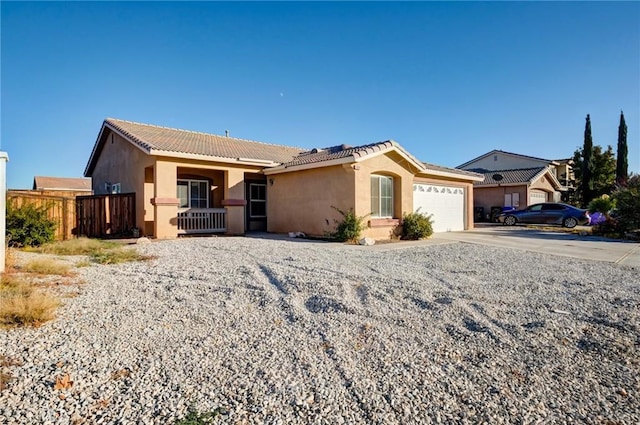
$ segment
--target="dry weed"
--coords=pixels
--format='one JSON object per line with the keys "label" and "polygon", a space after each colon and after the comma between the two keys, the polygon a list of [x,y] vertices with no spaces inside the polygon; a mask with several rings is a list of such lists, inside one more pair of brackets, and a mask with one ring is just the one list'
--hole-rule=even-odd
{"label": "dry weed", "polygon": [[33,284],[27,282],[21,278],[5,274],[2,278],[0,285],[0,326],[38,326],[45,322],[55,318],[55,310],[59,305],[59,301],[55,298],[35,288]]}
{"label": "dry weed", "polygon": [[67,264],[61,263],[49,258],[42,258],[28,261],[21,269],[22,271],[44,275],[72,276],[71,267]]}

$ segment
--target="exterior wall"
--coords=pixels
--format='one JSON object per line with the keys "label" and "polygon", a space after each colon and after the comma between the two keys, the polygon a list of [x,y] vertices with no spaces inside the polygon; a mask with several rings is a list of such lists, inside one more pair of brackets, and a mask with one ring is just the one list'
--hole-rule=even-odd
{"label": "exterior wall", "polygon": [[338,165],[334,166],[276,174],[267,176],[267,231],[275,233],[302,232],[314,236],[324,236],[326,232],[332,231],[336,228],[334,220],[341,220],[341,215],[331,207],[334,206],[344,211],[354,207],[355,201],[355,170],[349,165]]}
{"label": "exterior wall", "polygon": [[[355,175],[355,211],[358,216],[369,216],[367,220],[368,227],[363,231],[363,237],[370,237],[376,239],[388,239],[401,220],[403,213],[413,211],[413,172],[407,169],[405,160],[398,153],[392,152],[384,155],[375,156],[365,161],[353,164]],[[372,210],[371,201],[371,174],[384,175],[393,177],[394,187],[393,200],[394,208],[393,221],[385,220],[380,220],[370,216]]]}
{"label": "exterior wall", "polygon": [[[436,178],[421,174],[415,176],[414,182],[420,184],[420,183],[429,184],[441,184],[455,186],[464,189],[466,197],[465,202],[465,221],[464,226],[465,230],[470,230],[474,228],[474,222],[473,218],[474,208],[475,190],[472,183],[470,182],[447,178],[440,177]],[[413,201],[413,191],[410,195]],[[413,205],[412,203],[411,211],[413,211]]]}
{"label": "exterior wall", "polygon": [[[477,168],[482,168],[488,170],[498,170],[517,169],[537,167],[545,166],[549,165],[549,162],[526,158],[518,157],[501,153],[496,153],[474,162],[464,167],[467,170]],[[497,156],[497,160],[493,158]]]}
{"label": "exterior wall", "polygon": [[489,213],[490,214],[492,207],[503,207],[505,203],[504,200],[506,194],[518,193],[520,203],[518,208],[521,209],[528,205],[528,192],[527,185],[523,184],[523,185],[491,187],[474,187],[474,207],[483,207],[485,219]]}
{"label": "exterior wall", "polygon": [[145,181],[145,168],[153,165],[154,159],[146,154],[118,135],[111,133],[107,138],[91,175],[94,194],[99,195],[107,193],[104,183],[121,183],[121,193],[129,193],[134,192],[139,196],[136,196],[136,226],[145,232],[145,220],[146,210],[153,208],[146,197],[140,195],[144,193]]}

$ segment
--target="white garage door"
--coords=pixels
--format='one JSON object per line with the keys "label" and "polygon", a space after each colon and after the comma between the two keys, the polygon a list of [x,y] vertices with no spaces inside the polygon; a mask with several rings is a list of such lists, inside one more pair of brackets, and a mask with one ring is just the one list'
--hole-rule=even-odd
{"label": "white garage door", "polygon": [[418,212],[426,214],[432,214],[433,226],[434,232],[443,232],[464,230],[465,194],[463,188],[442,185],[422,184],[413,184],[413,190],[414,212]]}
{"label": "white garage door", "polygon": [[529,201],[529,205],[546,202],[546,192],[533,191],[531,193],[530,191]]}

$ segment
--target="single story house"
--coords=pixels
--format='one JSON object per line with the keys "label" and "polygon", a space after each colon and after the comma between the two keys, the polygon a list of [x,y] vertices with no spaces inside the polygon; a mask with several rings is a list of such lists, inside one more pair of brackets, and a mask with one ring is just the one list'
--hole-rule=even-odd
{"label": "single story house", "polygon": [[416,159],[396,142],[391,140],[355,147],[344,145],[312,149],[292,147],[108,118],[102,124],[84,174],[92,179],[95,194],[136,192],[136,224],[143,234],[158,238],[173,238],[181,234],[222,232],[228,234],[243,234],[249,231],[265,231],[277,233],[298,232],[321,236],[335,228],[335,221],[342,218],[333,207],[343,210],[353,209],[357,215],[367,216],[364,236],[388,239],[404,214],[416,210],[433,215],[435,232],[469,229],[473,227],[473,184],[484,177],[476,173],[424,163]]}
{"label": "single story house", "polygon": [[61,177],[39,176],[35,176],[33,183],[32,190],[48,192],[72,193],[78,195],[92,195],[92,183],[90,178],[73,178]]}
{"label": "single story house", "polygon": [[474,182],[474,205],[476,212],[476,221],[486,218],[491,212],[499,207],[508,207],[523,208],[529,205],[544,202],[560,202],[563,194],[570,188],[560,183],[559,177],[566,183],[573,174],[570,161],[558,161],[550,160],[498,150],[494,150],[458,166],[457,168],[478,173],[484,176],[483,180]]}

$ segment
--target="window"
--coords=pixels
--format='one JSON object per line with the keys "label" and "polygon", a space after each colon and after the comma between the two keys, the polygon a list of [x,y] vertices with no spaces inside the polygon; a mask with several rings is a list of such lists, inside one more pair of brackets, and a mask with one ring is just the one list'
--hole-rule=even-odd
{"label": "window", "polygon": [[543,204],[542,209],[544,211],[561,211],[565,209],[565,207],[561,205],[553,204]]}
{"label": "window", "polygon": [[121,184],[119,183],[112,183],[106,182],[105,185],[105,189],[106,193],[111,194],[117,194],[121,193]]}
{"label": "window", "polygon": [[179,179],[177,183],[177,196],[180,201],[179,208],[208,208],[209,195],[209,183],[205,180],[193,180]]}
{"label": "window", "polygon": [[371,209],[373,217],[389,218],[393,217],[393,178],[387,176],[371,175]]}
{"label": "window", "polygon": [[257,218],[266,217],[266,184],[251,183],[249,186],[249,214],[251,218]]}

